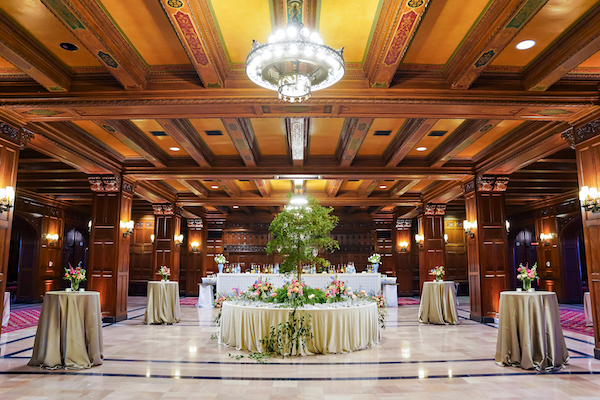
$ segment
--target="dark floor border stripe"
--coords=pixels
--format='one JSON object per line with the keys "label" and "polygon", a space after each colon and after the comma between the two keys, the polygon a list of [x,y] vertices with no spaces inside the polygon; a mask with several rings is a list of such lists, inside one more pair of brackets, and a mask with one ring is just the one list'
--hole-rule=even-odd
{"label": "dark floor border stripe", "polygon": [[2,343],[0,343],[0,346],[6,345],[12,343],[27,339],[32,338],[33,338],[37,335],[31,335],[18,339],[16,339]]}

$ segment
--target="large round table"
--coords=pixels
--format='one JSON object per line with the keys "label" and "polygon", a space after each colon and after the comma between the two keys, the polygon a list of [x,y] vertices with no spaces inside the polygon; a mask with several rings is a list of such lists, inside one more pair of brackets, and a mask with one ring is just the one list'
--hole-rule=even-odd
{"label": "large round table", "polygon": [[[373,303],[358,305],[349,307],[331,308],[297,309],[298,318],[310,315],[309,322],[314,338],[306,340],[306,346],[301,346],[300,354],[305,355],[349,352],[367,348],[379,343],[379,330],[377,305]],[[291,308],[273,308],[239,305],[232,302],[223,302],[219,336],[219,343],[241,350],[247,350],[253,352],[263,352],[261,341],[270,331],[272,326],[277,327],[281,323],[287,322]]]}

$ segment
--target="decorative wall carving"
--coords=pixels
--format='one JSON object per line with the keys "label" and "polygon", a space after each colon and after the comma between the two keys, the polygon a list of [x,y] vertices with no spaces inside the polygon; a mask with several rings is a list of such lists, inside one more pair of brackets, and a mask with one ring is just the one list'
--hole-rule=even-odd
{"label": "decorative wall carving", "polygon": [[444,204],[439,204],[429,203],[427,204],[426,204],[423,212],[421,212],[425,215],[445,215],[446,205]]}
{"label": "decorative wall carving", "polygon": [[503,176],[485,176],[481,177],[477,177],[476,183],[477,191],[482,192],[502,192],[506,191],[509,180],[509,177]]}
{"label": "decorative wall carving", "polygon": [[[108,175],[110,176],[89,176],[88,179],[89,183],[93,192],[100,192],[104,193],[109,192],[119,192],[121,189],[121,178],[116,176]],[[127,183],[127,192],[133,193],[133,186],[129,183]]]}
{"label": "decorative wall carving", "polygon": [[18,144],[22,148],[34,137],[34,133],[24,128],[17,128],[13,126],[0,121],[0,134],[6,138]]}
{"label": "decorative wall carving", "polygon": [[202,219],[187,219],[187,227],[189,228],[193,228],[199,230],[203,228],[203,223]]}
{"label": "decorative wall carving", "polygon": [[411,228],[412,226],[412,219],[397,219],[396,224],[396,229],[407,228]]}
{"label": "decorative wall carving", "polygon": [[179,212],[179,210],[171,204],[166,203],[168,204],[152,204],[154,215],[174,215],[174,214]]}

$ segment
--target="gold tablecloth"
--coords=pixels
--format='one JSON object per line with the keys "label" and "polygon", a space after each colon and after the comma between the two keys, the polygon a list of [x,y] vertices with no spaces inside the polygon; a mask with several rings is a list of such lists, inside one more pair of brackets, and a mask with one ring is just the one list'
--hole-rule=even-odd
{"label": "gold tablecloth", "polygon": [[161,324],[165,323],[170,324],[179,322],[181,318],[179,295],[179,287],[178,282],[168,281],[169,282],[159,281],[149,281],[147,291],[147,302],[144,322],[147,324]]}
{"label": "gold tablecloth", "polygon": [[456,298],[454,282],[450,281],[445,281],[441,282],[424,282],[419,309],[419,322],[423,323],[438,324],[459,324],[456,309],[457,300]]}
{"label": "gold tablecloth", "polygon": [[[314,338],[306,340],[306,348],[300,346],[300,355],[322,354],[350,352],[370,347],[379,343],[379,330],[377,305],[374,303],[365,305],[352,307],[323,309],[318,308],[297,310],[298,318],[311,316],[309,324]],[[287,308],[265,308],[237,305],[231,302],[224,302],[222,312],[219,335],[219,343],[241,350],[247,350],[253,352],[262,352],[263,348],[260,341],[268,334],[272,326],[276,327],[281,323],[287,323],[291,309]]]}
{"label": "gold tablecloth", "polygon": [[51,291],[45,294],[36,334],[33,350],[33,354],[28,364],[30,366],[38,366],[53,369],[64,367],[68,369],[80,369],[102,364],[103,354],[103,347],[100,299],[99,292],[92,291],[78,292]]}
{"label": "gold tablecloth", "polygon": [[538,291],[532,293],[506,291],[501,293],[499,308],[499,325],[495,360],[498,364],[505,365],[519,366],[525,369],[548,370],[562,367],[569,361],[569,356],[560,324],[559,310],[556,294],[552,292]]}

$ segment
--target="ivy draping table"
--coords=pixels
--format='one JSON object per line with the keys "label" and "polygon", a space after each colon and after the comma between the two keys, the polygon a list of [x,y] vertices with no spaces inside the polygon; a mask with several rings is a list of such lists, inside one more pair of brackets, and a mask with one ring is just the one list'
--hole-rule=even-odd
{"label": "ivy draping table", "polygon": [[178,282],[170,281],[149,281],[148,283],[146,313],[145,311],[144,323],[149,324],[171,324],[179,322],[181,318],[179,291],[179,286]]}
{"label": "ivy draping table", "polygon": [[[302,274],[302,279],[309,287],[323,289],[332,282],[332,277],[342,281],[354,291],[366,290],[369,293],[377,293],[381,291],[381,274],[367,273],[359,273],[351,274],[342,273],[338,274]],[[263,274],[241,273],[237,274],[229,273],[217,273],[216,290],[217,295],[223,294],[230,295],[234,295],[234,289],[242,291],[247,289],[259,278],[266,279],[277,288],[283,286],[283,284],[291,279],[282,274]]]}
{"label": "ivy draping table", "polygon": [[560,324],[560,318],[556,293],[544,291],[526,292],[504,291],[500,296],[498,333],[495,359],[496,363],[506,366],[519,366],[524,369],[549,370],[562,367],[568,362],[569,356]]}
{"label": "ivy draping table", "polygon": [[454,282],[450,281],[424,282],[419,309],[419,322],[423,323],[438,324],[459,324],[458,318],[456,310],[457,300],[455,290]]}
{"label": "ivy draping table", "polygon": [[63,367],[67,369],[82,369],[102,364],[103,355],[102,322],[99,292],[93,291],[78,292],[50,291],[45,294],[39,320],[31,359],[27,365],[54,369]]}
{"label": "ivy draping table", "polygon": [[[306,340],[306,348],[300,347],[300,355],[339,353],[354,351],[367,348],[379,343],[379,334],[378,311],[376,302],[352,307],[297,309],[298,318],[304,316],[309,323],[313,338]],[[227,300],[223,305],[219,333],[219,343],[241,350],[247,350],[253,352],[263,352],[263,347],[261,341],[270,332],[271,328],[288,321],[291,308],[272,308],[240,305]]]}

